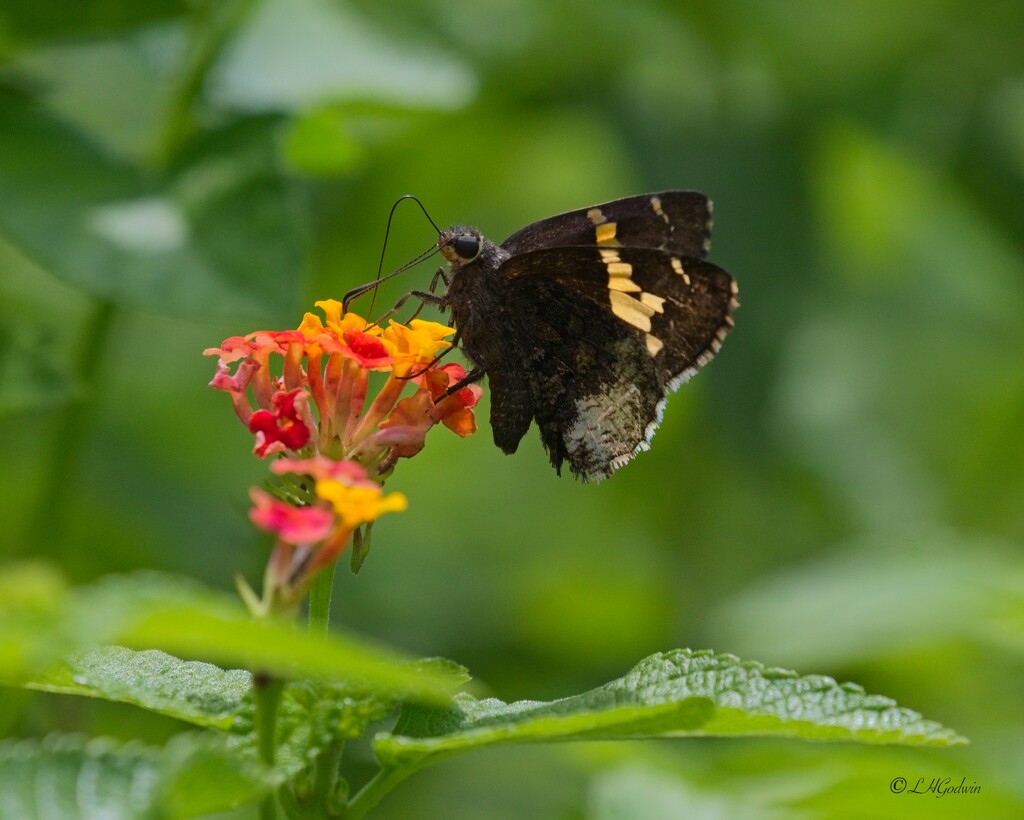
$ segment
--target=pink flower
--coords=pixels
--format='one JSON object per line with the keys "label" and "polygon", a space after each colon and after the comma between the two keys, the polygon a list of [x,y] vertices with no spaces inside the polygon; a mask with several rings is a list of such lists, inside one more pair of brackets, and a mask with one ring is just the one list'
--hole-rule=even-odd
{"label": "pink flower", "polygon": [[251,488],[250,497],[254,504],[249,515],[254,524],[265,531],[273,534],[281,541],[290,545],[313,544],[327,538],[335,524],[335,517],[330,510],[317,506],[297,507],[278,499],[258,488]]}

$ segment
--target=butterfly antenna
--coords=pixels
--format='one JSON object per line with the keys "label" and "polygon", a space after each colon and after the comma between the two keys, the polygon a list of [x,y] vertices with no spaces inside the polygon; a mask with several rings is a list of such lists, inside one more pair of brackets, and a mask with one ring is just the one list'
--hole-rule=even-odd
{"label": "butterfly antenna", "polygon": [[[388,217],[385,234],[377,271],[376,282],[378,284],[386,280],[381,277],[391,225],[397,208],[403,200],[412,200],[417,204],[428,221],[439,235],[441,231],[429,214],[421,201],[414,194],[406,194],[399,197],[393,204]],[[368,313],[372,314],[377,292],[375,285]],[[414,262],[422,261],[425,256],[421,255]]]}
{"label": "butterfly antenna", "polygon": [[425,217],[439,235],[441,230],[431,217],[422,203],[415,195],[409,194],[400,196],[391,210],[393,212],[398,203],[407,199],[414,201],[420,208]]}
{"label": "butterfly antenna", "polygon": [[[384,276],[379,275],[376,279],[356,287],[347,292],[343,297],[343,312],[347,312],[352,302],[371,291],[376,291],[379,285],[402,273],[438,252],[436,243],[397,269]],[[370,311],[372,313],[373,302],[371,302]]]}

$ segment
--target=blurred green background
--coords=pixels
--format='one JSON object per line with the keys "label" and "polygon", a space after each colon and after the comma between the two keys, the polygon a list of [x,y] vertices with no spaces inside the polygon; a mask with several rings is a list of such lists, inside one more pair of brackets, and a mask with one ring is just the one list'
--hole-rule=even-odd
{"label": "blurred green background", "polygon": [[[716,201],[712,259],[737,276],[743,308],[719,358],[671,400],[653,448],[605,484],[585,486],[551,472],[534,431],[511,459],[493,447],[483,410],[479,435],[463,441],[440,429],[389,484],[410,497],[409,512],[382,520],[362,574],[338,573],[335,622],[414,652],[458,659],[503,699],[560,697],[606,681],[654,650],[690,645],[859,682],[971,737],[971,747],[926,751],[757,741],[652,743],[508,749],[452,761],[413,778],[380,806],[381,818],[934,817],[1024,817],[1024,198],[1024,10],[1015,2],[752,2],[478,0],[191,2],[5,0],[0,10],[0,347],[1,556],[48,558],[75,581],[142,567],[186,573],[227,589],[237,569],[257,583],[269,544],[246,521],[247,488],[265,475],[225,397],[206,388],[214,364],[199,352],[233,333],[296,326],[314,299],[334,298],[375,275],[388,209],[399,194],[417,193],[438,223],[474,223],[495,240],[555,212],[630,194],[676,187],[704,190]],[[157,740],[181,728],[121,707],[37,696],[4,707],[0,729],[17,736],[64,730]],[[412,205],[398,213],[385,267],[394,269],[436,239]],[[976,782],[981,794],[940,798],[889,793],[894,776]],[[426,265],[401,277],[380,304],[430,280]]]}

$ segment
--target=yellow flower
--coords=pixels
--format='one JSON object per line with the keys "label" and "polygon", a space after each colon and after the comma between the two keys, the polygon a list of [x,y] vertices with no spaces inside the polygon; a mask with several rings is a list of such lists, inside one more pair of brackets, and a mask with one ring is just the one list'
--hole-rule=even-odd
{"label": "yellow flower", "polygon": [[383,334],[382,340],[394,358],[398,374],[403,375],[414,366],[418,364],[424,365],[433,362],[439,352],[451,347],[451,342],[444,338],[453,334],[455,329],[438,323],[424,320],[413,319],[408,327],[393,320]]}
{"label": "yellow flower", "polygon": [[367,321],[357,314],[349,312],[342,315],[342,303],[333,299],[315,301],[316,306],[322,309],[326,318],[326,326],[336,334],[339,339],[343,337],[346,330],[355,330],[373,335],[380,335],[382,331],[380,327]]}
{"label": "yellow flower", "polygon": [[306,312],[300,325],[297,329],[303,336],[306,340],[305,349],[307,355],[318,355],[323,352],[318,341],[321,335],[327,333],[327,330],[322,323],[319,316],[310,312]]}
{"label": "yellow flower", "polygon": [[402,493],[391,493],[385,496],[381,487],[365,486],[351,486],[338,481],[328,479],[316,481],[316,495],[329,502],[345,528],[351,529],[374,520],[384,513],[404,511],[407,507],[407,499]]}

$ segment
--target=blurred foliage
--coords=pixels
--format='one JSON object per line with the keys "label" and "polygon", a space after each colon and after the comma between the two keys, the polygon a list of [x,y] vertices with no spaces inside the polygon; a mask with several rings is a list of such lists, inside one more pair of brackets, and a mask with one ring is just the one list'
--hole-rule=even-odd
{"label": "blurred foliage", "polygon": [[[681,187],[707,191],[717,203],[713,259],[737,275],[743,307],[719,359],[671,401],[652,451],[599,487],[554,477],[532,433],[512,459],[494,449],[486,426],[468,442],[439,436],[392,480],[412,504],[376,529],[374,550],[358,579],[339,572],[335,619],[411,652],[457,658],[504,699],[561,697],[620,674],[643,655],[673,646],[707,647],[854,680],[956,728],[975,742],[963,751],[889,750],[712,741],[501,752],[439,766],[382,803],[381,817],[771,816],[797,807],[809,816],[1012,816],[1024,814],[1024,718],[1018,705],[1024,661],[1024,239],[1024,18],[1016,4],[996,2],[632,2],[282,0],[34,2],[7,0],[0,9],[0,436],[4,522],[0,554],[53,560],[75,581],[140,566],[186,573],[227,588],[236,569],[255,579],[267,549],[245,519],[246,488],[263,473],[226,401],[204,387],[213,368],[198,352],[233,333],[297,325],[305,308],[374,277],[388,209],[399,194],[416,192],[438,223],[473,222],[494,239],[560,210],[642,191]],[[128,712],[42,697],[5,704],[0,720],[12,736],[42,735],[53,728],[116,735]],[[384,266],[393,269],[434,242],[433,229],[411,208],[399,211]],[[967,777],[982,793],[938,799],[888,793],[893,777]],[[380,295],[378,307],[430,279],[423,266]]]}

